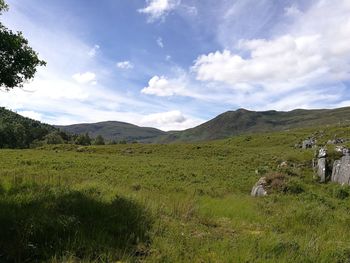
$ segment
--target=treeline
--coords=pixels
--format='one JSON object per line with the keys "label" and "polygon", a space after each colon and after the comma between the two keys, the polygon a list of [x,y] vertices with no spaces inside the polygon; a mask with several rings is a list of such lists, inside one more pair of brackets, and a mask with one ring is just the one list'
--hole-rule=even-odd
{"label": "treeline", "polygon": [[110,144],[108,145],[118,144],[137,143],[136,141],[128,142],[125,140],[119,140],[105,141],[104,137],[100,135],[99,135],[95,138],[91,138],[88,133],[82,134],[70,134],[60,130],[49,133],[50,134],[46,135],[43,141],[37,142],[42,145],[35,145],[37,146],[41,146],[44,144],[73,144],[86,146],[91,145],[101,145]]}
{"label": "treeline", "polygon": [[46,135],[43,141],[38,142],[38,144],[42,144],[36,146],[40,146],[44,144],[74,144],[87,146],[88,145],[104,145],[105,141],[103,137],[99,135],[95,138],[90,138],[89,134],[88,133],[82,134],[70,134],[60,130],[49,133],[50,134]]}
{"label": "treeline", "polygon": [[38,121],[33,120],[22,116],[6,109],[0,106],[0,148],[28,148],[33,142],[43,140],[45,136],[57,129],[50,125],[44,124]]}
{"label": "treeline", "polygon": [[46,144],[65,144],[90,145],[118,144],[128,143],[125,141],[111,141],[105,142],[105,140],[100,134],[95,138],[90,138],[89,133],[81,134],[70,134],[53,126],[36,121],[22,116],[16,113],[1,107],[0,108],[0,148],[33,148],[42,146]]}

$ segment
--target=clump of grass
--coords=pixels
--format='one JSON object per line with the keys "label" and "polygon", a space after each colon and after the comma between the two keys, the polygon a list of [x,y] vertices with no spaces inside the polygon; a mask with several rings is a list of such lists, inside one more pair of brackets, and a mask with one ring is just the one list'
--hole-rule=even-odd
{"label": "clump of grass", "polygon": [[350,195],[350,190],[349,186],[345,186],[335,185],[337,186],[333,189],[333,193],[332,193],[335,198],[343,200],[348,198]]}
{"label": "clump of grass", "polygon": [[290,179],[285,185],[283,190],[285,193],[292,194],[300,194],[304,192],[305,191],[305,187],[304,186],[300,181],[301,180],[295,179]]}

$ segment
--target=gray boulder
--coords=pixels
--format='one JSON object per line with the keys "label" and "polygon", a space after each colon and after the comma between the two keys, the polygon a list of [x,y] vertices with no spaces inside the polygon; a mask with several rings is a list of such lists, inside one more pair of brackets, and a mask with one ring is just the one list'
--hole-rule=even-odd
{"label": "gray boulder", "polygon": [[267,184],[266,182],[266,178],[265,177],[261,177],[258,182],[254,185],[251,192],[251,196],[255,197],[266,196],[267,194],[267,192],[265,188]]}
{"label": "gray boulder", "polygon": [[349,152],[345,152],[346,155],[345,155],[339,160],[334,161],[332,174],[331,179],[332,182],[336,182],[342,184],[350,184],[350,156]]}
{"label": "gray boulder", "polygon": [[325,181],[326,183],[327,175],[327,151],[325,148],[321,148],[318,153],[318,157],[316,169],[317,169],[317,174],[320,179],[320,182],[324,183]]}
{"label": "gray boulder", "polygon": [[303,141],[302,143],[302,147],[303,149],[307,149],[311,148],[316,144],[316,140],[312,138],[310,138],[308,139]]}

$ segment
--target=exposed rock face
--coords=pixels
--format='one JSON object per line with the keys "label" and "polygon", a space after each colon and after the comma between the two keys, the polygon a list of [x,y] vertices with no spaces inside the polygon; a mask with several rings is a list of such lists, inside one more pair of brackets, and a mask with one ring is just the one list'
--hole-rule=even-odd
{"label": "exposed rock face", "polygon": [[265,196],[267,195],[267,191],[265,189],[266,183],[267,185],[266,179],[265,177],[261,177],[257,183],[256,183],[252,189],[251,194],[251,196],[256,197]]}
{"label": "exposed rock face", "polygon": [[317,172],[317,173],[320,178],[320,182],[324,183],[325,181],[326,183],[327,171],[327,151],[325,148],[321,148],[319,151],[318,155]]}
{"label": "exposed rock face", "polygon": [[339,160],[337,160],[334,162],[332,174],[331,179],[332,182],[336,182],[342,184],[350,184],[350,155],[348,151],[347,151],[343,157]]}

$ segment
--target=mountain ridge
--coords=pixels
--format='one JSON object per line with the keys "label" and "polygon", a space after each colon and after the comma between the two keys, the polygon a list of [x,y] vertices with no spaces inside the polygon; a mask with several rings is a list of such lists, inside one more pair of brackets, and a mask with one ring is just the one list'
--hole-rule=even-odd
{"label": "mountain ridge", "polygon": [[[235,110],[231,110],[220,114],[214,118],[195,127],[180,131],[170,131],[166,132],[152,127],[141,127],[130,123],[118,121],[105,121],[94,123],[83,123],[68,125],[51,125],[43,124],[46,130],[43,135],[39,136],[41,138],[56,127],[71,134],[82,134],[87,133],[92,137],[102,136],[109,141],[120,141],[152,143],[194,142],[199,141],[205,141],[228,138],[236,135],[261,132],[278,131],[315,126],[346,124],[350,124],[350,107],[343,107],[334,109],[296,109],[289,111],[278,111],[274,110],[262,111],[254,111],[242,108]],[[17,113],[6,110],[2,107],[2,119],[5,115],[18,116],[11,119],[19,118]],[[30,121],[38,126],[40,122],[23,117],[23,120]],[[10,117],[6,122],[12,122]]]}
{"label": "mountain ridge", "polygon": [[248,133],[275,131],[279,131],[291,129],[325,125],[334,125],[340,123],[350,123],[350,107],[341,107],[343,108],[329,109],[297,109],[289,111],[278,111],[274,110],[262,111],[253,111],[242,108],[234,111],[227,111],[204,123],[195,127],[182,131],[172,131],[167,136],[160,138],[159,142],[167,143],[180,141],[184,142],[201,141],[220,139],[223,139],[232,136]]}
{"label": "mountain ridge", "polygon": [[84,123],[68,125],[55,125],[55,127],[70,133],[77,134],[88,133],[91,137],[95,137],[99,135],[103,136],[106,140],[131,141],[150,142],[156,137],[167,134],[165,132],[155,128],[149,127],[141,127],[131,123],[116,121],[101,121],[103,122],[89,123]]}

